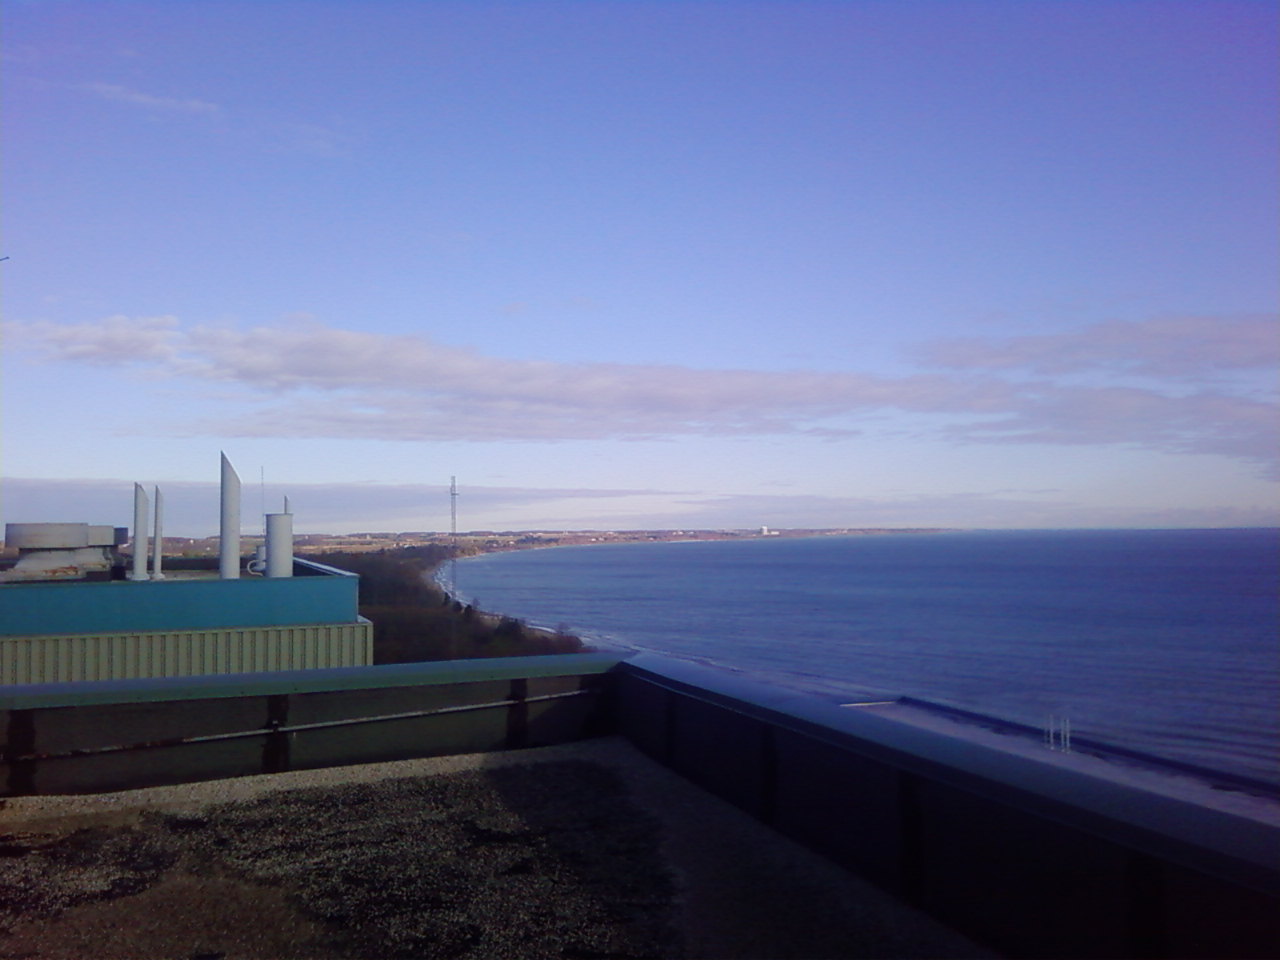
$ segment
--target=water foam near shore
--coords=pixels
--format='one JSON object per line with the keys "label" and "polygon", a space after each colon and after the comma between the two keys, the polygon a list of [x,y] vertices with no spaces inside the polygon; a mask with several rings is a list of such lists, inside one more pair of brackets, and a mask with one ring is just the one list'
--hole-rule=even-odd
{"label": "water foam near shore", "polygon": [[590,640],[703,662],[838,702],[909,697],[1041,730],[1052,717],[1068,720],[1078,738],[1280,787],[1278,606],[1274,588],[1280,569],[1280,531],[1271,530],[1005,532],[605,546],[478,557],[456,565],[460,593],[482,598],[486,607],[542,624],[563,625]]}

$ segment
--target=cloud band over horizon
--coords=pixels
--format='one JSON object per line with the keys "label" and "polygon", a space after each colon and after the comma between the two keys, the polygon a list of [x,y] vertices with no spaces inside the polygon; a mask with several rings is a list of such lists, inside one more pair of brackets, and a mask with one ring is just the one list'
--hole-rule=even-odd
{"label": "cloud band over horizon", "polygon": [[[1173,507],[1153,505],[1141,510],[1082,505],[1065,492],[1003,490],[894,497],[793,494],[710,494],[676,490],[556,488],[464,485],[459,531],[687,529],[692,530],[752,529],[764,524],[776,529],[815,528],[967,528],[1116,526],[1169,527],[1263,527],[1280,525],[1280,510],[1249,507]],[[445,484],[365,483],[267,484],[260,494],[247,487],[243,501],[243,532],[254,533],[262,510],[276,510],[283,495],[289,496],[298,534],[443,532],[449,528],[449,487]],[[5,480],[4,521],[71,521],[130,525],[133,480],[101,479],[21,478]],[[160,480],[166,500],[166,531],[168,536],[201,538],[217,535],[219,519],[217,482]]]}
{"label": "cloud band over horizon", "polygon": [[184,323],[172,316],[137,318],[116,315],[84,323],[8,322],[3,326],[7,347],[34,361],[130,370],[136,377],[233,387],[221,396],[224,412],[180,427],[184,435],[474,441],[648,440],[686,436],[805,435],[828,440],[887,429],[955,443],[1017,443],[1122,446],[1172,453],[1211,454],[1248,462],[1268,477],[1277,477],[1276,398],[1268,379],[1280,356],[1276,317],[1170,317],[1094,324],[1054,335],[937,340],[914,352],[922,372],[895,376],[846,371],[699,369],[687,366],[514,360],[443,344],[431,338],[344,329],[307,319],[245,329]]}

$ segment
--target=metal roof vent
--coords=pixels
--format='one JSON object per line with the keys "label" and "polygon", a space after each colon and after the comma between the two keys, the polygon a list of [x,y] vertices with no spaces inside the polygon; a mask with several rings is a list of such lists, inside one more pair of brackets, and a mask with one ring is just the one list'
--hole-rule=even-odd
{"label": "metal roof vent", "polygon": [[6,545],[19,548],[19,558],[14,567],[0,574],[0,580],[11,582],[84,579],[110,579],[115,548],[128,540],[128,529],[82,523],[8,523],[5,527]]}

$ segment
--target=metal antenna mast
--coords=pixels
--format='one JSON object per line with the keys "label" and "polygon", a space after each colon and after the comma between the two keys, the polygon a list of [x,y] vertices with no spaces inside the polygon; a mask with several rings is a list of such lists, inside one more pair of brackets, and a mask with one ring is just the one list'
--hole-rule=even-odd
{"label": "metal antenna mast", "polygon": [[458,494],[456,480],[456,476],[451,476],[450,492],[451,506],[451,536],[456,537],[457,533],[457,500]]}

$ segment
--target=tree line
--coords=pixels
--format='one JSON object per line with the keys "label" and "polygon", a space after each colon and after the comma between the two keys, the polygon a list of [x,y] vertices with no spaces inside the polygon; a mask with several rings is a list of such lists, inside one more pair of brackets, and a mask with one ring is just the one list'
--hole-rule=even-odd
{"label": "tree line", "polygon": [[322,562],[359,575],[359,613],[373,623],[375,664],[437,660],[571,653],[584,651],[582,639],[569,634],[532,628],[517,619],[486,614],[449,596],[431,576],[439,565],[457,557],[457,549],[444,543],[358,553],[334,552],[315,558]]}

